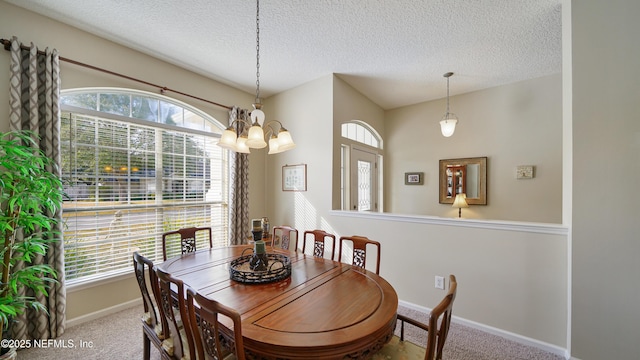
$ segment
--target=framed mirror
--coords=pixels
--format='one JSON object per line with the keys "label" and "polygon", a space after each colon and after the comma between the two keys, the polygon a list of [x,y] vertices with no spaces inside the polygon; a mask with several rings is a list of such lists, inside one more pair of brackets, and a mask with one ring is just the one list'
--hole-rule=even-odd
{"label": "framed mirror", "polygon": [[453,204],[456,194],[461,193],[466,193],[466,200],[469,205],[487,205],[487,181],[486,177],[487,169],[487,157],[476,157],[472,158],[448,159],[439,161],[439,203],[444,204]]}

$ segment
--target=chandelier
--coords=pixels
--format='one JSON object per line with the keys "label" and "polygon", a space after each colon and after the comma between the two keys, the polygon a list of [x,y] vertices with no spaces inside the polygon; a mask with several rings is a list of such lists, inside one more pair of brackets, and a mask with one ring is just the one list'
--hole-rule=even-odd
{"label": "chandelier", "polygon": [[[256,0],[257,7],[256,10],[256,92],[255,103],[253,104],[254,110],[250,112],[251,124],[243,119],[235,119],[223,133],[217,145],[241,153],[250,153],[250,148],[260,149],[267,146],[265,135],[268,137],[269,154],[274,154],[286,151],[292,149],[296,146],[288,130],[284,128],[281,122],[277,120],[271,120],[265,123],[265,113],[261,110],[262,106],[260,96],[260,58],[259,54],[260,46],[259,13],[259,0]],[[234,123],[240,123],[239,127],[234,127]]]}

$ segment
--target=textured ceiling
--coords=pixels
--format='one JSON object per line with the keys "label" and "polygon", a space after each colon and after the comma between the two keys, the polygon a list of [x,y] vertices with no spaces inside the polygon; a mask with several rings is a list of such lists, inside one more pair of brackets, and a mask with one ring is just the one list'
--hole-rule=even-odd
{"label": "textured ceiling", "polygon": [[[561,72],[561,0],[263,0],[260,4],[260,90],[263,98],[329,74],[334,73],[386,110],[446,96],[446,80],[442,75],[450,70],[456,74],[450,79],[451,95],[463,93]],[[71,25],[254,94],[256,89],[256,2],[247,0],[4,0],[13,4]]]}

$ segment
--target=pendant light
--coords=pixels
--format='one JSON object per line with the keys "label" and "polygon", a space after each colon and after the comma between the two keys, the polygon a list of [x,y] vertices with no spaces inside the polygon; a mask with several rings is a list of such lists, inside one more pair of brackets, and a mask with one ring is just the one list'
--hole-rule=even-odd
{"label": "pendant light", "polygon": [[[250,148],[260,149],[266,147],[265,134],[269,139],[268,143],[269,149],[268,154],[275,154],[292,149],[296,146],[288,130],[277,120],[271,120],[265,123],[265,114],[262,110],[260,94],[260,41],[259,18],[259,0],[256,0],[256,94],[254,108],[250,113],[251,123],[243,119],[237,119],[224,131],[218,144],[221,147],[230,149],[237,152],[248,153]],[[241,130],[239,136],[233,125],[236,121],[243,123],[242,129],[246,125],[250,126],[248,132]],[[274,128],[275,123],[279,126]]]}
{"label": "pendant light", "polygon": [[446,112],[444,116],[440,122],[442,135],[448,137],[452,136],[455,130],[455,127],[458,121],[457,116],[453,113],[449,113],[449,79],[453,74],[453,72],[448,72],[443,75],[447,80],[447,99]]}

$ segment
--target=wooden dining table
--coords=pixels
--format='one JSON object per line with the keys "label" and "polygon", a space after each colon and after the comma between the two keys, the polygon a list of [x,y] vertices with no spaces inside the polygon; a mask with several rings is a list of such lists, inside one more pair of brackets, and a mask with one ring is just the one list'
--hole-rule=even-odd
{"label": "wooden dining table", "polygon": [[249,358],[266,359],[365,359],[375,352],[391,339],[395,328],[398,298],[394,289],[386,280],[372,272],[331,260],[303,254],[299,251],[292,252],[268,248],[268,252],[286,255],[291,259],[291,275],[281,280],[268,283],[243,283],[230,279],[230,262],[244,254],[251,253],[250,245],[204,249],[169,259],[158,266],[203,295],[233,308],[241,314],[245,351]]}

